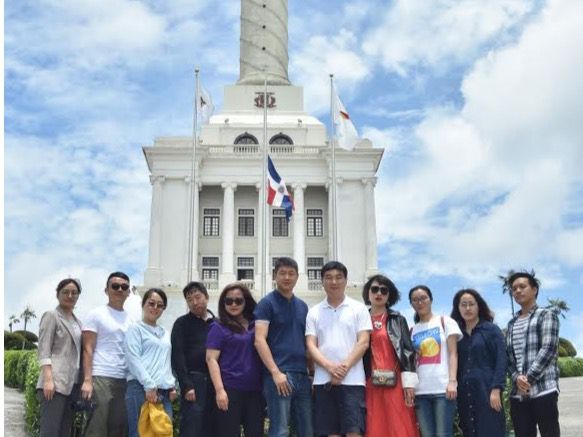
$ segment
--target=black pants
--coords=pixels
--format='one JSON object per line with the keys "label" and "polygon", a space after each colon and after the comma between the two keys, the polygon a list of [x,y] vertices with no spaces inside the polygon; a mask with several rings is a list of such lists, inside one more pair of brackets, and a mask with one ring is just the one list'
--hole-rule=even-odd
{"label": "black pants", "polygon": [[245,437],[263,437],[264,411],[264,404],[262,395],[260,391],[246,391],[226,389],[228,400],[228,411],[216,410],[216,431],[217,429],[216,437],[239,437],[241,424],[243,427]]}
{"label": "black pants", "polygon": [[559,417],[558,408],[558,393],[554,392],[543,396],[531,399],[521,400],[511,398],[511,415],[516,437],[536,437],[537,433],[537,424],[541,437],[560,437]]}
{"label": "black pants", "polygon": [[71,402],[76,398],[77,392],[75,391],[68,395],[64,395],[55,391],[52,400],[49,401],[44,398],[43,390],[38,389],[37,394],[40,405],[40,437],[70,436],[73,422],[73,411],[71,407]]}
{"label": "black pants", "polygon": [[215,416],[214,412],[216,407],[214,388],[209,376],[207,374],[198,372],[189,372],[193,381],[196,399],[195,401],[187,401],[184,397],[185,393],[181,392],[180,413],[180,437],[200,437],[215,436],[214,420]]}

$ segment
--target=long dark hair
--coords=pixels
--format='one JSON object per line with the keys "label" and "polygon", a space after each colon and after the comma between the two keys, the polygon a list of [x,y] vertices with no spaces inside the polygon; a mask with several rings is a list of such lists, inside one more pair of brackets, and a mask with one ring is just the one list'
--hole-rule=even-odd
{"label": "long dark hair", "polygon": [[219,322],[234,332],[240,333],[245,331],[244,327],[227,312],[225,306],[225,300],[229,291],[238,289],[242,292],[245,302],[245,306],[243,312],[243,317],[249,322],[254,319],[253,314],[254,310],[257,305],[248,287],[242,283],[233,283],[226,286],[223,290],[219,298],[218,305]]}
{"label": "long dark hair", "polygon": [[[431,302],[433,302],[433,298],[432,293],[428,286],[424,285],[416,285],[409,290],[409,294],[408,295],[410,303],[412,304],[412,294],[419,289],[425,291],[428,296]],[[416,323],[420,322],[420,318],[417,312],[415,310],[414,321]]]}
{"label": "long dark hair", "polygon": [[458,324],[461,328],[465,328],[465,321],[461,315],[459,309],[459,305],[461,298],[464,294],[468,294],[474,297],[477,303],[478,307],[478,314],[479,320],[493,321],[493,315],[489,307],[486,302],[482,297],[476,290],[472,289],[460,289],[455,295],[453,299],[453,306],[451,316]]}

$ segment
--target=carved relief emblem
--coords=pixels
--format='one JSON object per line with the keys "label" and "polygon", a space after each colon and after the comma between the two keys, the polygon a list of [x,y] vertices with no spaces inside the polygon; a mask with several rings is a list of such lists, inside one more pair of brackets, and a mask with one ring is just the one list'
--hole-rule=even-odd
{"label": "carved relief emblem", "polygon": [[[255,107],[259,108],[263,108],[265,103],[264,102],[264,93],[262,92],[255,92],[256,96],[254,100],[255,103]],[[275,93],[271,92],[267,92],[267,109],[271,109],[276,107],[276,102]]]}

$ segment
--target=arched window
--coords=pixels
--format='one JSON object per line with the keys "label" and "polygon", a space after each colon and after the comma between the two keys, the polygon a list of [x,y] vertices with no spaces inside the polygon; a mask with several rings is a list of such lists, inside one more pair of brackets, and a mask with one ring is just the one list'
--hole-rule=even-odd
{"label": "arched window", "polygon": [[292,139],[288,136],[280,132],[280,133],[275,135],[270,139],[269,144],[282,145],[293,145],[293,143]]}
{"label": "arched window", "polygon": [[258,141],[256,137],[252,135],[247,132],[245,132],[245,133],[238,136],[235,140],[234,144],[258,144]]}

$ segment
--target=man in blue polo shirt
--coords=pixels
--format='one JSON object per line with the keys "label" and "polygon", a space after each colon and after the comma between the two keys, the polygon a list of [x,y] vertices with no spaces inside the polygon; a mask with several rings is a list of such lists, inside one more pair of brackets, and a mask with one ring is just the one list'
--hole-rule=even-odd
{"label": "man in blue polo shirt", "polygon": [[291,423],[298,437],[313,437],[311,410],[311,382],[308,376],[305,340],[305,330],[308,308],[305,302],[294,295],[293,291],[298,279],[298,266],[295,260],[287,257],[280,257],[275,264],[275,280],[277,288],[265,296],[257,305],[254,314],[256,320],[255,331],[255,345],[265,367],[264,380],[264,391],[270,424],[268,437],[288,436],[288,426],[291,418]]}

